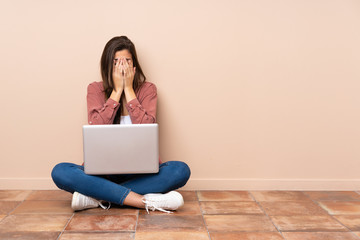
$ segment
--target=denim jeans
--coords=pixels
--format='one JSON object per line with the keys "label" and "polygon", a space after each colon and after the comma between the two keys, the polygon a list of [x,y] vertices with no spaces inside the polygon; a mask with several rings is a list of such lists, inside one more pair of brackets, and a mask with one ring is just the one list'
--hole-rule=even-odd
{"label": "denim jeans", "polygon": [[99,200],[103,200],[117,204],[122,205],[124,200],[130,191],[143,195],[149,193],[165,193],[181,187],[185,185],[189,178],[191,173],[187,164],[179,161],[169,161],[159,165],[159,172],[154,174],[130,174],[108,175],[91,175],[85,174],[83,166],[71,163],[58,163],[53,169],[51,175],[54,182],[59,188],[72,193],[77,192],[94,198]]}

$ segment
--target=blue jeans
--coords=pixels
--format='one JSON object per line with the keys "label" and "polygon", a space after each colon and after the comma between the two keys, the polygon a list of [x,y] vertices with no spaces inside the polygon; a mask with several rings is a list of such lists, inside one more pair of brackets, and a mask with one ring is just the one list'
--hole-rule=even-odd
{"label": "blue jeans", "polygon": [[77,192],[96,199],[103,200],[117,204],[122,205],[124,200],[130,191],[143,195],[149,193],[165,193],[181,187],[185,185],[189,178],[191,173],[187,164],[179,161],[169,161],[159,165],[159,172],[154,174],[131,174],[109,175],[91,175],[85,174],[83,166],[70,163],[58,163],[53,169],[51,175],[54,182],[59,188],[72,193]]}

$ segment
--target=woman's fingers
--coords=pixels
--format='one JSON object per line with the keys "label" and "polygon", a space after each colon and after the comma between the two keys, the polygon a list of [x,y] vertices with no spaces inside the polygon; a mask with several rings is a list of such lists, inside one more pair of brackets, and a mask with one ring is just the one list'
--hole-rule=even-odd
{"label": "woman's fingers", "polygon": [[124,80],[128,81],[130,80],[132,82],[136,69],[135,67],[130,66],[126,59],[127,58],[121,57],[123,58],[119,58],[115,65],[114,69],[113,70],[114,74],[118,75],[119,77],[123,77],[124,79]]}
{"label": "woman's fingers", "polygon": [[127,59],[125,59],[125,66],[128,67],[129,67],[129,65]]}
{"label": "woman's fingers", "polygon": [[126,59],[127,58],[121,58],[121,63],[122,71],[124,76],[127,77],[127,76],[129,72],[128,65]]}
{"label": "woman's fingers", "polygon": [[134,75],[135,71],[135,68],[131,67],[129,63],[126,61],[126,66],[128,70],[129,74]]}
{"label": "woman's fingers", "polygon": [[119,69],[119,74],[123,75],[123,65],[121,57],[119,60],[118,71]]}
{"label": "woman's fingers", "polygon": [[120,66],[120,59],[116,59],[118,60],[113,60],[115,61],[114,68],[116,70],[118,70]]}
{"label": "woman's fingers", "polygon": [[114,60],[115,64],[113,68],[113,74],[114,74],[118,77],[120,77],[124,75],[124,70],[123,59],[119,58],[120,59]]}

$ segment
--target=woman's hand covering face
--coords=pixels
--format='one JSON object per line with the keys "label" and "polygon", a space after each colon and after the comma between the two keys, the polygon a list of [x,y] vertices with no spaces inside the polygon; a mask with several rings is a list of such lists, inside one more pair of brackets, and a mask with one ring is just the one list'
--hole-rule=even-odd
{"label": "woman's hand covering face", "polygon": [[127,59],[124,57],[120,59],[120,67],[123,78],[124,86],[124,88],[129,87],[131,87],[132,89],[134,77],[136,69],[136,68],[132,66],[132,61],[131,59]]}

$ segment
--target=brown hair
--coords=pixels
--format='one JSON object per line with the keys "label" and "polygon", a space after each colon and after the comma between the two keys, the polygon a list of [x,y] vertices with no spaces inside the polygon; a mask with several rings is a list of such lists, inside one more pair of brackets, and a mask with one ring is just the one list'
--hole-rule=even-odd
{"label": "brown hair", "polygon": [[[113,70],[115,53],[125,49],[129,51],[132,57],[133,67],[136,67],[136,71],[134,77],[133,86],[135,93],[146,80],[146,78],[139,63],[136,52],[135,46],[132,41],[125,36],[117,36],[108,41],[104,48],[101,58],[100,65],[105,97],[105,101],[109,98],[114,88],[114,85],[112,75]],[[118,122],[122,109],[122,104],[120,104],[120,108],[117,113],[117,115],[114,122]]]}

